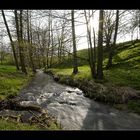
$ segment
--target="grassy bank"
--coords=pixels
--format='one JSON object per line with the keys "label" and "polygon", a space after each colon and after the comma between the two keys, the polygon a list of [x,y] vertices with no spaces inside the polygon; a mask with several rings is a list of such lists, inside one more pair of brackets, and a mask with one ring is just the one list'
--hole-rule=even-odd
{"label": "grassy bank", "polygon": [[23,123],[17,122],[6,120],[0,119],[0,130],[59,130],[60,128],[60,126],[55,125],[57,124],[52,123],[47,129],[39,126],[40,125],[31,125]]}
{"label": "grassy bank", "polygon": [[[110,104],[110,103],[115,107],[119,109],[129,110],[130,111],[140,113],[140,101],[137,99],[133,99],[138,97],[135,96],[140,96],[140,92],[139,91],[136,95],[135,90],[140,90],[140,54],[140,43],[138,42],[134,44],[136,45],[132,45],[131,42],[127,42],[119,45],[115,52],[115,54],[113,58],[113,67],[107,70],[105,67],[107,63],[108,60],[106,50],[104,53],[103,69],[104,75],[104,80],[100,81],[94,80],[96,79],[92,79],[89,66],[88,66],[87,62],[82,61],[78,61],[79,67],[78,66],[79,71],[77,75],[73,75],[72,72],[72,68],[71,63],[69,64],[70,61],[65,60],[64,64],[55,66],[55,67],[48,70],[49,71],[50,71],[55,75],[59,77],[59,82],[71,85],[72,86],[77,86],[80,88],[82,84],[88,86],[87,81],[89,81],[89,83],[93,83],[93,85],[92,86],[99,84],[98,82],[102,84],[104,91],[107,86],[108,90],[108,93],[105,93],[105,91],[100,92],[102,93],[97,92],[97,93],[91,88],[91,92],[86,92],[86,96]],[[87,50],[86,49],[78,51],[78,55],[83,58],[87,58]],[[101,88],[101,85],[96,86]]]}
{"label": "grassy bank", "polygon": [[27,75],[25,75],[20,72],[16,71],[16,67],[14,66],[0,65],[0,99],[4,99],[9,96],[12,95],[17,95],[20,89],[24,87],[27,83],[28,85],[28,81],[30,81],[32,77],[30,76],[32,75],[25,76]]}
{"label": "grassy bank", "polygon": [[5,120],[1,120],[0,118],[0,130],[36,130],[40,129],[40,128],[34,125],[30,126],[30,125],[20,123],[7,121]]}
{"label": "grassy bank", "polygon": [[[70,71],[73,69],[71,69],[50,69],[45,73],[50,73],[54,76],[54,80],[56,78],[59,83],[69,85],[74,87],[78,87],[80,89],[84,91],[84,95],[89,98],[93,99],[97,101],[103,102],[112,106],[118,109],[123,110],[127,110],[127,111],[136,113],[140,114],[140,91],[126,86],[125,87],[121,86],[117,86],[117,85],[104,80],[99,82],[100,81],[93,80],[90,76],[90,74],[87,74],[86,73],[86,72],[80,72],[76,75],[72,75]],[[86,68],[87,70],[88,73],[88,68]]]}

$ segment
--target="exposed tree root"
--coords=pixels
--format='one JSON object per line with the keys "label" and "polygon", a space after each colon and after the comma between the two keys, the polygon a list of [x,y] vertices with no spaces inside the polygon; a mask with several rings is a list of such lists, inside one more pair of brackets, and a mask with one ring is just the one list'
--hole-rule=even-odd
{"label": "exposed tree root", "polygon": [[[30,119],[29,117],[28,120],[28,121],[30,125],[35,124],[41,127],[46,128],[50,127],[51,124],[54,123],[57,125],[57,122],[55,118],[54,117],[50,117],[47,112],[47,111],[43,109],[39,106],[35,105],[21,105],[19,101],[13,98],[12,99],[8,99],[2,100],[0,102],[0,109],[1,111],[4,110],[22,111],[28,111],[31,115]],[[24,123],[24,121],[22,119],[22,114],[17,115],[9,114],[7,115],[0,115],[0,119],[2,119],[14,122],[20,122]],[[38,112],[39,114],[38,116],[35,112]]]}
{"label": "exposed tree root", "polygon": [[7,109],[19,111],[23,111],[22,110],[24,111],[33,110],[41,113],[45,110],[41,109],[41,107],[36,105],[21,105],[19,101],[15,99],[6,99],[1,101],[0,102],[0,110]]}

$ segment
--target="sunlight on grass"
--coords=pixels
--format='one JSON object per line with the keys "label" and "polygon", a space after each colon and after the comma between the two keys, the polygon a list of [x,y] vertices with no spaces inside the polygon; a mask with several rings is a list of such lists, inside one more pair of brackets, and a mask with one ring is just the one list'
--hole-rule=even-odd
{"label": "sunlight on grass", "polygon": [[126,60],[139,56],[140,52],[140,46],[137,46],[138,44],[134,47],[129,47],[128,49],[124,50],[119,53],[118,52],[118,56],[119,58],[120,56],[121,60]]}
{"label": "sunlight on grass", "polygon": [[31,78],[30,76],[26,76],[23,74],[16,71],[16,67],[14,66],[8,66],[0,65],[0,99],[3,99],[10,95],[17,95],[18,91],[24,86],[26,85]]}
{"label": "sunlight on grass", "polygon": [[[79,72],[77,72],[79,73],[75,75],[74,78],[79,79],[85,79],[83,78],[90,79],[91,77],[91,75],[89,66],[86,65],[78,67]],[[60,75],[72,75],[72,73],[73,69],[71,68],[62,69],[56,68],[58,69],[51,69],[55,74]]]}
{"label": "sunlight on grass", "polygon": [[0,73],[15,73],[16,71],[16,67],[14,66],[0,65]]}
{"label": "sunlight on grass", "polygon": [[[117,66],[117,65],[112,68],[108,70],[104,70],[104,78],[109,82],[115,85],[120,86],[129,86],[136,89],[140,89],[140,75],[138,67],[139,68],[140,68],[140,64],[135,65],[130,68],[130,63],[132,62],[128,62],[128,64],[126,63]],[[86,65],[78,67],[79,70],[78,74],[75,75],[74,78],[79,79],[83,79],[85,78],[90,80],[91,78],[92,80],[90,69],[88,65]],[[62,69],[56,68],[58,69],[51,69],[55,74],[62,75],[67,75],[71,76],[72,74],[72,70],[73,70],[72,68],[68,68]],[[137,65],[137,70],[136,68]]]}
{"label": "sunlight on grass", "polygon": [[[120,86],[129,86],[136,89],[140,89],[140,75],[139,71],[140,65],[140,47],[138,42],[135,47],[130,46],[130,47],[124,50],[123,50],[114,56],[113,60],[113,64],[115,64],[112,68],[108,70],[104,70],[104,78],[109,82],[115,85]],[[92,79],[90,69],[88,65],[83,65],[85,66],[79,66],[78,69],[79,69],[79,73],[78,74],[74,76],[74,78],[81,79],[85,78],[90,79]],[[53,69],[54,73],[62,75],[71,75],[72,73],[72,68],[67,68],[63,69],[55,68],[57,69]],[[107,63],[108,59],[106,57],[103,62],[104,66],[105,67]]]}
{"label": "sunlight on grass", "polygon": [[140,75],[139,70],[135,69],[130,69],[132,70],[126,69],[128,70],[121,68],[114,68],[110,70],[105,70],[104,73],[105,77],[109,82],[119,86],[128,86],[138,89],[140,89]]}

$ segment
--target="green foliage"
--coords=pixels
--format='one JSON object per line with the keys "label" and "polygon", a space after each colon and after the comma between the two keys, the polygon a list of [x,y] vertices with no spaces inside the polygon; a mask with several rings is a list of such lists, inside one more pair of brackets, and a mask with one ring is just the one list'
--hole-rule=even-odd
{"label": "green foliage", "polygon": [[72,59],[68,58],[70,59],[64,59],[66,60],[60,63],[54,64],[53,66],[54,68],[58,68],[59,66],[60,69],[71,68],[72,68]]}
{"label": "green foliage", "polygon": [[5,52],[4,58],[1,64],[1,61],[0,64],[2,65],[15,65],[13,56],[12,55],[12,54]]}

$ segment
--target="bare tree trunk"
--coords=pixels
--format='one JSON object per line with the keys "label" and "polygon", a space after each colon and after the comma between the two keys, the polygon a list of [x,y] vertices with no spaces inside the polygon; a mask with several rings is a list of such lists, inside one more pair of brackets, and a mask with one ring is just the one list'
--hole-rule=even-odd
{"label": "bare tree trunk", "polygon": [[113,43],[110,47],[109,53],[109,57],[108,61],[107,68],[110,68],[112,65],[112,60],[114,53],[114,49],[116,45],[117,34],[118,30],[119,20],[119,10],[117,10],[116,13],[116,20],[115,31],[113,41]]}
{"label": "bare tree trunk", "polygon": [[[15,16],[16,28],[17,36],[19,48],[19,52],[21,67],[21,69],[23,73],[27,74],[27,73],[24,62],[23,50],[23,46],[22,33],[22,28],[21,30],[22,26],[22,22],[21,24],[22,20],[22,11],[20,11],[20,19],[18,19],[17,10],[14,11]],[[19,25],[20,23],[20,27]]]}
{"label": "bare tree trunk", "polygon": [[60,57],[63,62],[64,60],[64,55],[65,57],[64,53],[65,55],[64,50],[64,27],[62,27],[61,37],[61,41],[59,42],[61,42],[60,49]]}
{"label": "bare tree trunk", "polygon": [[48,29],[49,27],[49,31],[47,32],[49,32],[48,37],[47,50],[47,55],[46,53],[47,57],[47,63],[46,61],[47,65],[47,68],[49,68],[49,56],[50,42],[51,42],[50,37],[51,39],[50,35],[50,31],[51,23],[50,24],[51,20],[51,13],[49,12],[48,27],[49,25]]}
{"label": "bare tree trunk", "polygon": [[72,30],[73,44],[73,74],[77,74],[78,73],[78,69],[77,58],[77,52],[76,45],[75,32],[74,18],[74,10],[71,10],[71,18],[72,26]]}
{"label": "bare tree trunk", "polygon": [[[94,58],[94,63],[96,63],[96,45],[95,32],[94,27],[93,29],[93,36],[94,48],[94,53],[93,51],[94,55],[93,58],[94,56],[93,60]],[[95,70],[96,72],[96,68],[95,66]]]}
{"label": "bare tree trunk", "polygon": [[52,67],[53,56],[54,50],[53,35],[52,25],[52,21],[51,23],[51,35],[52,43],[51,54],[50,63],[50,67]]}
{"label": "bare tree trunk", "polygon": [[23,38],[23,27],[22,18],[23,10],[20,10],[20,18],[19,19],[20,23],[20,27],[19,25],[20,29],[19,27],[20,31],[19,29],[20,41],[19,40],[20,44],[21,52],[21,56],[22,62],[21,60],[22,73],[23,71],[26,75],[27,73],[26,66],[25,65],[25,61],[24,56],[25,58],[23,46],[24,45]]}
{"label": "bare tree trunk", "polygon": [[47,61],[46,62],[47,68],[49,68],[49,54],[50,42],[50,34],[49,32],[49,36],[47,48],[47,52],[46,57]]}
{"label": "bare tree trunk", "polygon": [[29,18],[28,9],[27,11],[27,33],[28,43],[29,47],[28,45],[29,49],[29,52],[30,64],[33,72],[36,72],[34,65],[33,58],[32,47],[31,49],[32,45],[32,44],[30,40],[30,27]]}
{"label": "bare tree trunk", "polygon": [[98,53],[97,68],[97,78],[101,80],[102,78],[103,80],[103,69],[102,67],[103,63],[102,65],[103,61],[103,21],[104,17],[103,19],[104,15],[103,17],[104,11],[102,10],[100,10],[99,15],[99,24],[98,39]]}
{"label": "bare tree trunk", "polygon": [[41,50],[42,48],[41,54],[42,52],[42,60],[43,66],[46,70],[46,58],[45,54],[46,50],[45,48],[45,44],[43,42],[42,46]]}
{"label": "bare tree trunk", "polygon": [[32,31],[31,18],[31,12],[29,12],[28,15],[30,17],[29,20],[29,27],[30,39],[31,45],[32,43]]}
{"label": "bare tree trunk", "polygon": [[87,29],[88,39],[89,44],[90,48],[89,52],[88,50],[89,54],[89,60],[90,66],[92,77],[92,78],[96,78],[95,64],[94,56],[93,52],[94,54],[93,50],[91,36],[91,31],[89,26],[89,22],[91,22],[87,19],[86,10],[84,12],[85,16]]}
{"label": "bare tree trunk", "polygon": [[41,59],[40,56],[41,46],[40,48],[41,44],[40,36],[39,31],[39,27],[37,33],[38,44],[36,50],[35,50],[38,62],[38,65],[40,69],[41,67],[41,61],[40,63]]}
{"label": "bare tree trunk", "polygon": [[61,57],[60,52],[61,54],[60,49],[60,44],[61,46],[59,35],[58,37],[58,62],[61,63]]}
{"label": "bare tree trunk", "polygon": [[4,12],[2,9],[1,12],[2,10],[2,14],[4,21],[8,34],[11,44],[13,52],[15,63],[17,70],[19,70],[18,60],[16,55],[13,39],[12,41],[12,37],[7,23]]}

